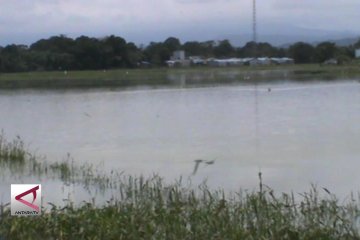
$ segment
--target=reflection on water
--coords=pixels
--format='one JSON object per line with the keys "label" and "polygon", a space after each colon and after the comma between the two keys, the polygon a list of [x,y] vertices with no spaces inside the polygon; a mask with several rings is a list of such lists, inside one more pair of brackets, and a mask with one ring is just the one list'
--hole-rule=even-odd
{"label": "reflection on water", "polygon": [[[278,191],[291,191],[301,192],[309,189],[311,183],[326,187],[331,191],[343,195],[347,194],[351,191],[358,191],[360,156],[360,84],[353,82],[344,83],[321,83],[261,85],[255,86],[228,86],[205,88],[118,91],[95,90],[87,91],[0,91],[0,126],[9,138],[20,135],[30,149],[34,149],[40,154],[45,154],[49,162],[60,161],[69,153],[79,163],[89,162],[108,171],[115,169],[129,174],[146,175],[157,173],[169,180],[182,176],[191,178],[194,183],[199,183],[206,178],[209,185],[215,188],[220,187],[231,190],[252,189],[258,185],[258,171],[262,170],[264,182]],[[210,161],[216,159],[215,164],[199,164],[195,175],[193,175],[195,159]],[[2,181],[2,189],[7,189],[13,180]],[[43,179],[44,191],[54,185]],[[0,200],[8,198],[2,193]]]}

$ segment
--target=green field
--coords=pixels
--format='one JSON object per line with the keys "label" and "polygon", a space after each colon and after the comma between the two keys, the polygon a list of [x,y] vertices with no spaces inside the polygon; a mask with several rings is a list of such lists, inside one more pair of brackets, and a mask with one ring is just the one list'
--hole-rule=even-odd
{"label": "green field", "polygon": [[47,72],[2,73],[0,75],[0,88],[5,89],[30,88],[98,88],[103,87],[110,88],[115,87],[154,86],[180,86],[198,84],[246,83],[250,83],[256,81],[294,80],[299,81],[316,79],[317,80],[348,79],[360,78],[360,65],[356,64],[340,66],[323,66],[312,64],[310,65],[267,66],[263,66],[251,67],[247,66],[237,67],[202,67],[182,68],[168,69],[170,68],[136,69],[104,70],[100,71],[71,71],[65,72],[61,71]]}

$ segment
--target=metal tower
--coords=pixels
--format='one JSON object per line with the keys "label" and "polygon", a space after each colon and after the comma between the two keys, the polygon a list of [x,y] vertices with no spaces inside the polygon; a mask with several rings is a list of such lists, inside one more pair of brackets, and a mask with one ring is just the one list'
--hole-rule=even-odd
{"label": "metal tower", "polygon": [[[254,92],[255,104],[254,102],[255,108],[255,154],[258,154],[260,144],[259,133],[259,106],[258,85],[257,81],[255,78],[254,85]],[[253,48],[253,56],[256,60],[257,56],[257,25],[256,6],[256,0],[253,0]],[[257,65],[256,62],[255,65]]]}
{"label": "metal tower", "polygon": [[256,16],[257,18],[256,13],[256,0],[253,0],[253,42],[255,42],[256,44],[257,40],[257,23],[256,19],[257,21]]}

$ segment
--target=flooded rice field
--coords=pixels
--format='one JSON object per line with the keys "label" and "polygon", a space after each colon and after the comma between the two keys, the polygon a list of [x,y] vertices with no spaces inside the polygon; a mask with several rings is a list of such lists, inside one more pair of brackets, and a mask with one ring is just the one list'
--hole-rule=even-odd
{"label": "flooded rice field", "polygon": [[[340,196],[345,197],[351,192],[359,192],[360,146],[360,83],[351,81],[343,82],[287,83],[187,88],[112,90],[68,90],[64,91],[32,90],[0,91],[0,126],[9,141],[19,135],[24,142],[27,149],[42,156],[49,164],[69,159],[79,165],[89,164],[105,173],[116,171],[125,174],[150,176],[157,173],[170,182],[181,177],[197,185],[205,180],[211,188],[222,188],[226,190],[252,190],[258,186],[258,171],[262,172],[264,182],[278,192],[302,192],[308,190],[311,184],[326,188]],[[58,180],[45,177],[24,176],[16,177],[3,174],[0,189],[8,190],[11,183],[22,183],[35,182],[43,184],[43,194],[47,201],[58,202],[65,198],[80,201],[95,197],[101,200],[113,196],[114,191],[103,196],[95,190],[89,192],[78,184],[64,184]],[[1,191],[0,202],[9,202],[8,191]]]}

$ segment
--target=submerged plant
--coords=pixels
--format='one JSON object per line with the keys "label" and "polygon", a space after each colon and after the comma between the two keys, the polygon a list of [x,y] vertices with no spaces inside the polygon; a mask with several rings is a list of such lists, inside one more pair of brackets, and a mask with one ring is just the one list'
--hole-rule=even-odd
{"label": "submerged plant", "polygon": [[42,215],[36,218],[22,217],[11,217],[8,208],[1,208],[2,213],[0,217],[0,236],[6,239],[150,239],[271,239],[278,240],[287,239],[291,240],[330,239],[336,239],[353,240],[360,239],[359,232],[360,228],[358,220],[360,216],[359,201],[353,200],[342,205],[332,194],[322,196],[315,188],[302,195],[301,199],[295,200],[294,194],[282,194],[278,196],[270,188],[264,187],[257,192],[224,194],[224,191],[213,191],[204,184],[196,188],[183,185],[181,180],[172,184],[167,184],[158,175],[147,179],[143,177],[122,176],[118,181],[121,193],[119,199],[112,199],[100,207],[88,202],[84,203],[78,207],[71,203],[61,208],[55,205],[49,210],[44,210]]}
{"label": "submerged plant", "polygon": [[18,135],[14,140],[10,142],[6,140],[6,139],[2,130],[0,133],[0,166],[9,168],[12,171],[16,171],[14,170],[20,171],[22,170],[26,162],[27,153],[24,146],[24,143]]}
{"label": "submerged plant", "polygon": [[160,176],[156,175],[149,178],[128,176],[116,171],[107,174],[92,166],[86,164],[79,166],[75,165],[69,154],[63,162],[49,164],[44,159],[40,161],[25,150],[23,142],[18,138],[9,143],[4,139],[2,134],[0,140],[2,155],[0,164],[9,168],[17,164],[31,176],[36,175],[57,178],[66,184],[80,184],[85,188],[96,188],[102,191],[112,190],[112,197],[103,205],[97,205],[93,202],[86,202],[79,206],[69,201],[63,208],[52,204],[52,209],[43,209],[43,214],[37,218],[11,216],[9,206],[0,204],[0,239],[250,239],[296,240],[329,239],[360,240],[360,214],[359,201],[352,198],[348,203],[339,203],[338,199],[327,190],[322,195],[314,186],[309,192],[301,194],[299,199],[292,194],[277,194],[263,183],[261,173],[259,173],[259,190],[252,192],[235,192],[227,193],[223,190],[214,191],[204,183],[197,187],[193,186],[190,181],[185,183],[182,178],[171,184],[165,182]]}

